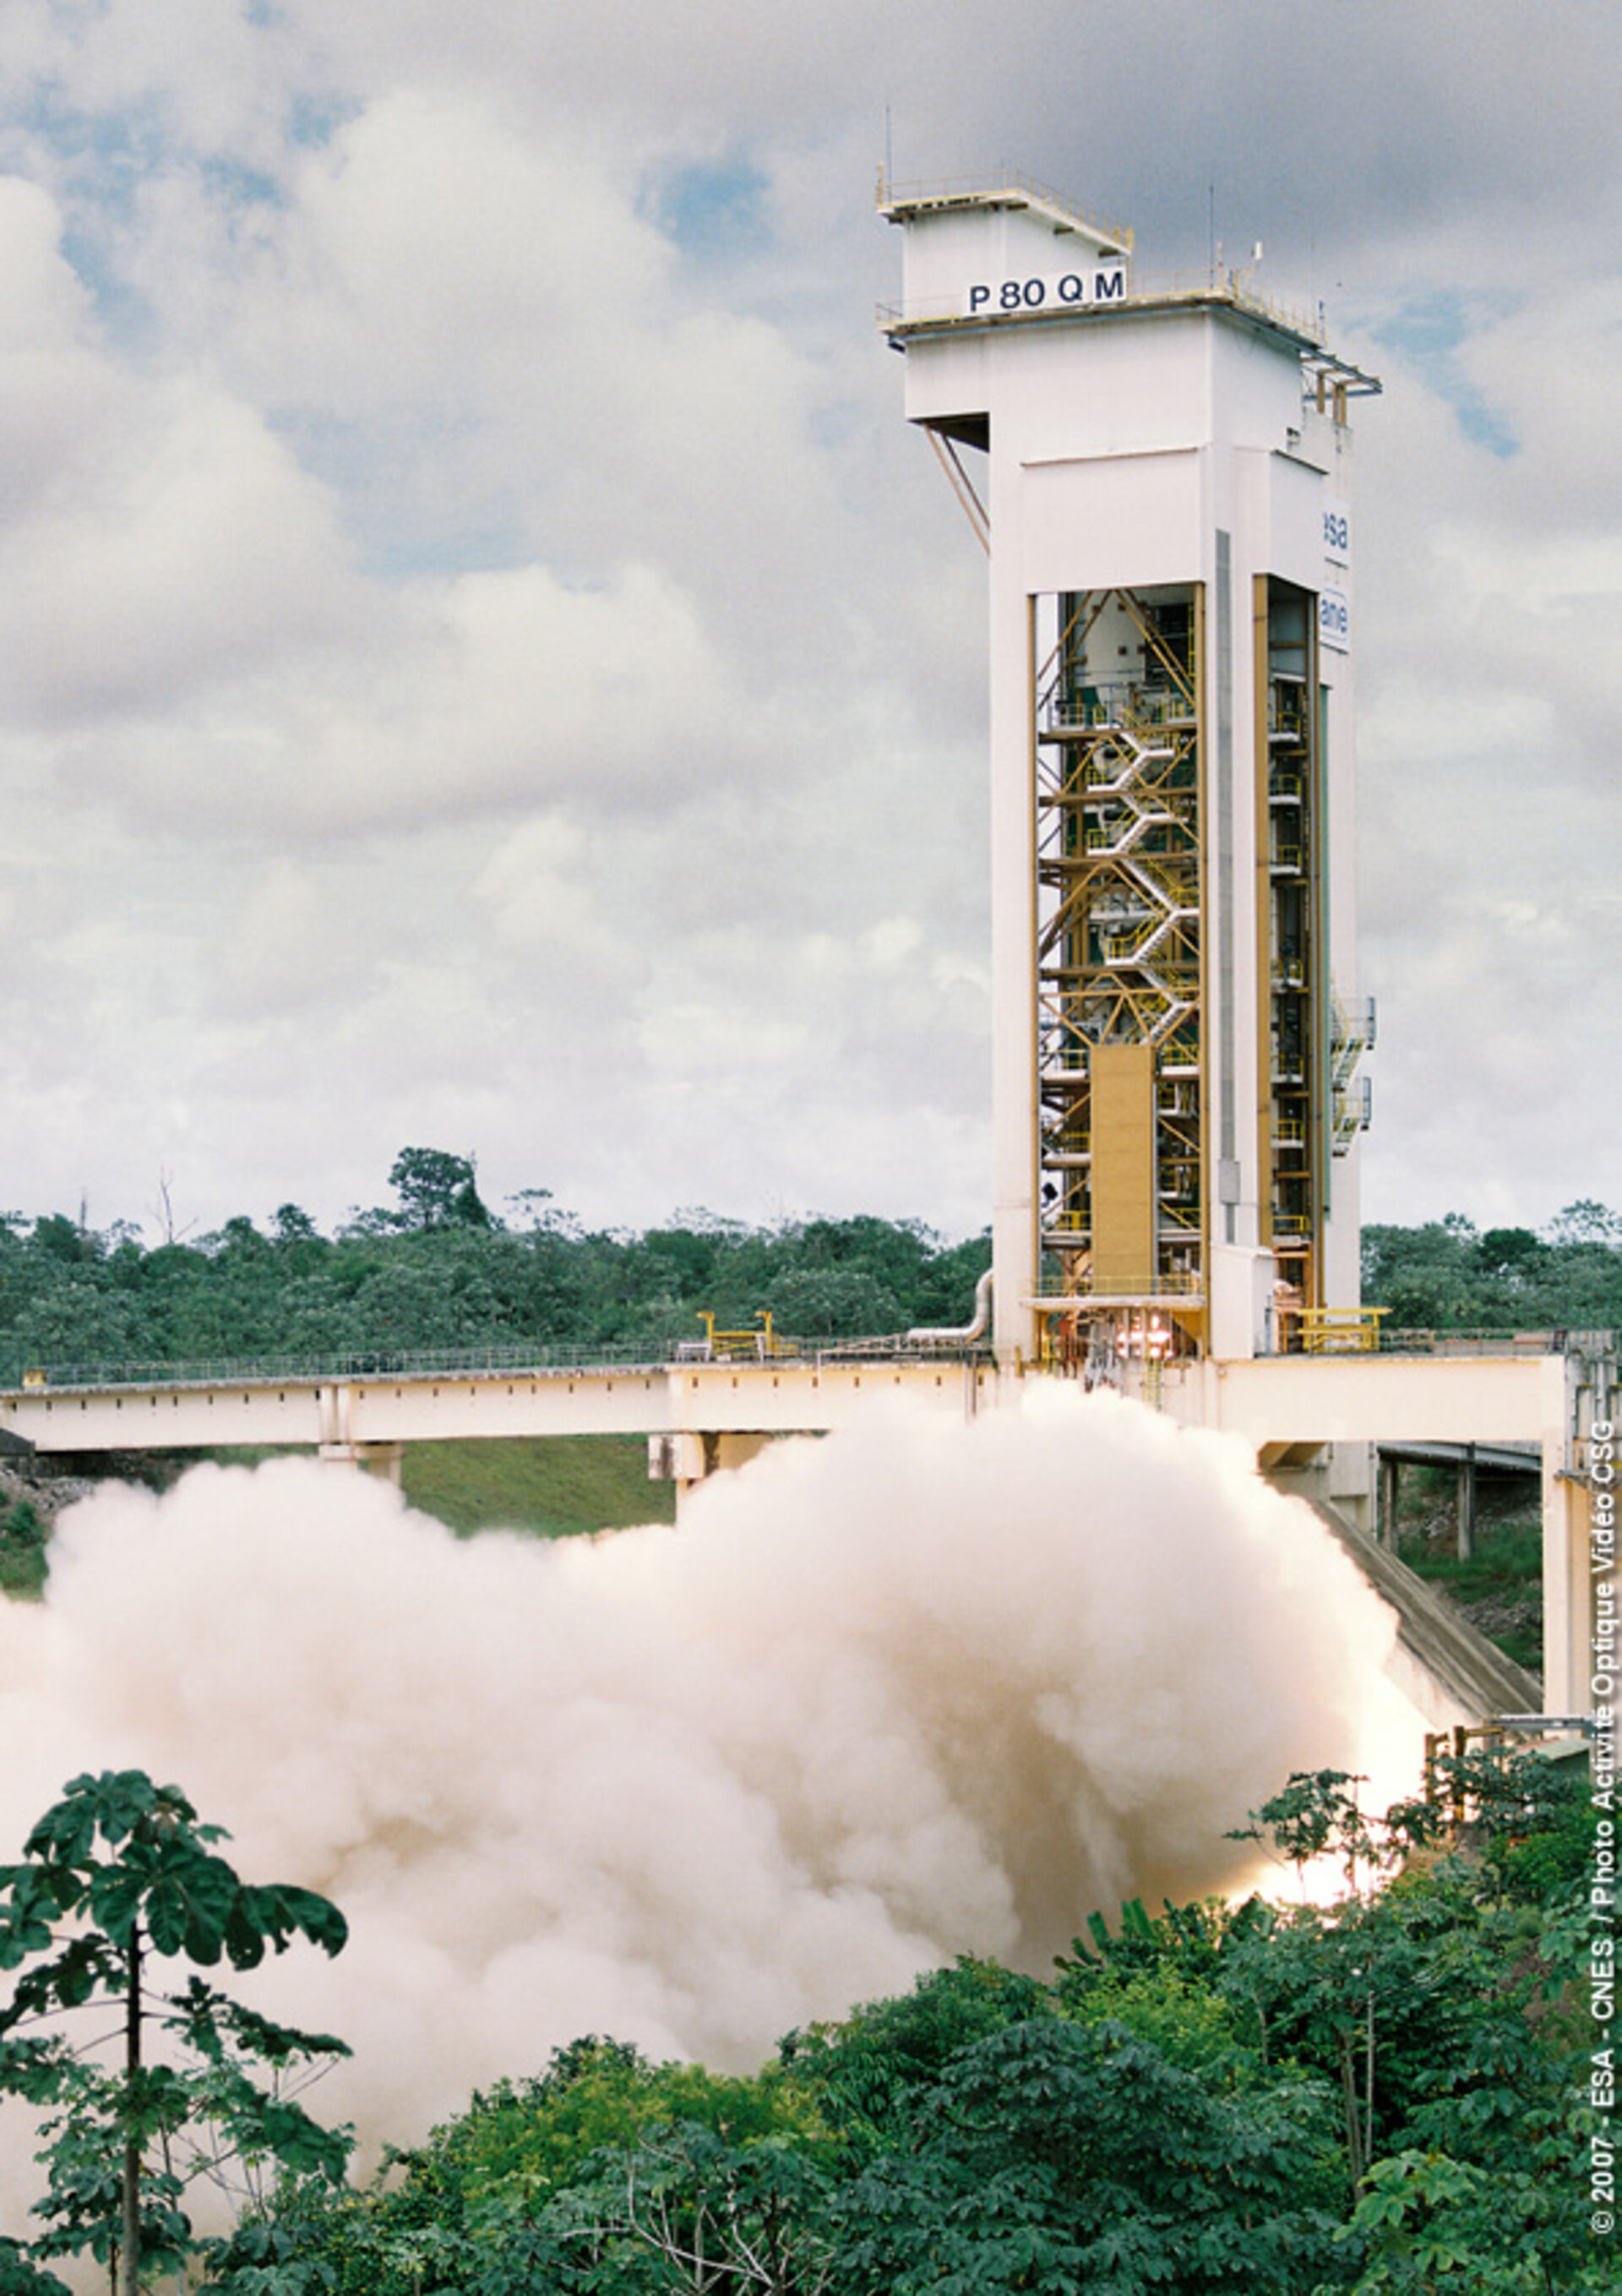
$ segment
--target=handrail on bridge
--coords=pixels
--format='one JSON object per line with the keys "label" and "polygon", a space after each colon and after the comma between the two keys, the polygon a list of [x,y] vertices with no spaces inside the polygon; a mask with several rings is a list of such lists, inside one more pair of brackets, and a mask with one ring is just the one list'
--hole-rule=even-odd
{"label": "handrail on bridge", "polygon": [[[610,1371],[657,1375],[681,1365],[750,1360],[810,1365],[874,1359],[982,1359],[990,1354],[988,1341],[972,1326],[840,1340],[791,1337],[771,1328],[736,1335],[716,1332],[714,1341],[659,1337],[640,1342],[516,1343],[422,1350],[362,1349],[252,1357],[103,1363],[0,1363],[0,1394],[145,1389],[260,1387],[382,1379],[418,1381],[456,1376],[563,1376]],[[1353,1343],[1357,1352],[1421,1356],[1515,1356],[1604,1352],[1616,1344],[1614,1333],[1587,1330],[1392,1329],[1380,1321],[1386,1310],[1306,1311],[1324,1319],[1355,1314],[1363,1320]],[[1342,1351],[1350,1337],[1325,1319],[1316,1345],[1286,1344],[1283,1353]],[[1141,1295],[1186,1305],[1197,1295],[1191,1282],[1162,1277]],[[1070,1296],[1052,1276],[1032,1296],[1044,1306]],[[1372,1320],[1379,1334],[1372,1346],[1362,1334]],[[736,1352],[720,1343],[746,1340],[748,1347]]]}
{"label": "handrail on bridge", "polygon": [[[762,1332],[714,1333],[714,1341],[662,1339],[642,1342],[508,1345],[423,1350],[373,1349],[330,1350],[310,1354],[91,1364],[0,1365],[0,1394],[61,1393],[136,1388],[216,1389],[320,1384],[375,1379],[414,1381],[459,1377],[559,1377],[609,1372],[659,1375],[679,1365],[758,1361],[812,1365],[883,1356],[922,1360],[984,1355],[986,1347],[954,1335],[898,1334],[881,1339],[815,1340],[789,1337],[769,1329]],[[749,1345],[735,1350],[730,1343],[741,1337]]]}
{"label": "handrail on bridge", "polygon": [[1541,1330],[1432,1327],[1392,1330],[1381,1326],[1378,1351],[1382,1355],[1473,1356],[1579,1355],[1606,1352],[1614,1346],[1616,1335],[1609,1331],[1555,1327]]}

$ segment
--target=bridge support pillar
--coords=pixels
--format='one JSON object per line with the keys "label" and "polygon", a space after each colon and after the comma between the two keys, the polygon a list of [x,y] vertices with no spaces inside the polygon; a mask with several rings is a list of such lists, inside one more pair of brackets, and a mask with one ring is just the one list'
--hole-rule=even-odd
{"label": "bridge support pillar", "polygon": [[1455,1511],[1456,1555],[1461,1562],[1472,1559],[1476,1552],[1477,1472],[1474,1444],[1467,1444],[1458,1466]]}
{"label": "bridge support pillar", "polygon": [[1543,1540],[1544,1711],[1572,1716],[1586,1712],[1591,1706],[1592,1645],[1592,1609],[1588,1566],[1589,1534],[1589,1493],[1545,1452],[1543,1482]]}
{"label": "bridge support pillar", "polygon": [[403,1482],[404,1442],[334,1442],[319,1445],[317,1456],[323,1462],[355,1466],[398,1486]]}
{"label": "bridge support pillar", "polygon": [[[1609,1444],[1617,1405],[1616,1357],[1598,1335],[1588,1353],[1576,1349],[1545,1360],[1542,1483],[1544,1711],[1572,1716],[1591,1711],[1595,1700],[1595,1578],[1594,1556],[1593,1504],[1596,1435]],[[1596,1456],[1608,1463],[1610,1451],[1602,1447]]]}
{"label": "bridge support pillar", "polygon": [[684,1500],[714,1473],[739,1469],[758,1454],[773,1438],[761,1431],[684,1431],[650,1438],[650,1477],[676,1482],[678,1521]]}
{"label": "bridge support pillar", "polygon": [[1397,1553],[1401,1461],[1382,1450],[1379,1455],[1379,1491],[1377,1514],[1377,1534],[1380,1543],[1394,1554]]}

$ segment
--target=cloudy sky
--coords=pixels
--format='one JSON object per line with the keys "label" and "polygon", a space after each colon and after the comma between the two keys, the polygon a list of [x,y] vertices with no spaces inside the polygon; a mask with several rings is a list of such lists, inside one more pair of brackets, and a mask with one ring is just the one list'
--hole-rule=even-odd
{"label": "cloudy sky", "polygon": [[1364,1200],[1370,1217],[1538,1223],[1578,1195],[1618,1204],[1617,766],[1622,731],[1622,4],[1512,0],[1026,0],[1014,11],[964,0],[6,0],[0,14],[0,1083],[5,1118],[0,1206],[152,1222],[166,1192],[182,1227],[299,1201],[325,1225],[379,1200],[401,1144],[474,1152],[488,1199],[543,1186],[593,1223],[648,1224],[684,1205],[761,1219],[807,1210],[915,1214],[955,1234],[988,1217],[982,558],[924,443],[901,420],[899,369],[872,317],[898,283],[899,242],[872,207],[881,162],[902,183],[1022,168],[1135,230],[1142,274],[1204,268],[1210,226],[1231,249],[1265,241],[1264,286],[1328,306],[1335,348],[1382,374],[1387,395],[1358,408],[1364,970],[1382,1017]]}

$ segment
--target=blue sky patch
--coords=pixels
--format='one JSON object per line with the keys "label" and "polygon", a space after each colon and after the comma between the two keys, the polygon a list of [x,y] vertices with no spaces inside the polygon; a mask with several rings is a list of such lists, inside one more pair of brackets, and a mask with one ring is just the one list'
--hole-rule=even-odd
{"label": "blue sky patch", "polygon": [[701,259],[725,261],[767,237],[763,209],[769,179],[750,161],[697,162],[673,170],[656,182],[647,204],[654,220],[684,251]]}
{"label": "blue sky patch", "polygon": [[281,185],[264,172],[221,154],[212,154],[201,161],[201,176],[209,193],[211,204],[234,209],[258,204],[285,205],[285,196]]}
{"label": "blue sky patch", "polygon": [[356,99],[332,90],[307,90],[294,95],[289,108],[286,128],[291,141],[299,147],[317,150],[324,149],[337,131],[358,115],[362,108]]}
{"label": "blue sky patch", "polygon": [[1450,291],[1412,299],[1372,328],[1376,340],[1400,354],[1437,396],[1452,408],[1463,437],[1503,460],[1519,454],[1520,443],[1507,418],[1491,405],[1469,379],[1460,355],[1472,331],[1472,315],[1479,300]]}
{"label": "blue sky patch", "polygon": [[102,237],[69,225],[62,230],[61,256],[88,293],[99,324],[107,339],[133,353],[152,347],[154,319],[148,299],[130,284]]}
{"label": "blue sky patch", "polygon": [[142,184],[162,165],[167,143],[154,107],[135,105],[119,112],[90,111],[65,103],[57,87],[45,86],[15,116],[22,131],[45,144],[61,164],[74,203],[120,219],[132,216]]}

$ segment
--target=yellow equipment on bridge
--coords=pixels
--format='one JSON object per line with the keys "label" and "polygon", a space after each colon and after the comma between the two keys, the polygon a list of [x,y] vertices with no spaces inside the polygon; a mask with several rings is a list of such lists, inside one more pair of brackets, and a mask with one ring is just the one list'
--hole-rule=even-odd
{"label": "yellow equipment on bridge", "polygon": [[717,1330],[714,1314],[700,1310],[699,1318],[705,1327],[705,1341],[694,1344],[694,1354],[701,1353],[701,1359],[717,1362],[761,1361],[792,1356],[799,1352],[794,1343],[774,1334],[772,1311],[758,1311],[755,1319],[757,1330]]}

